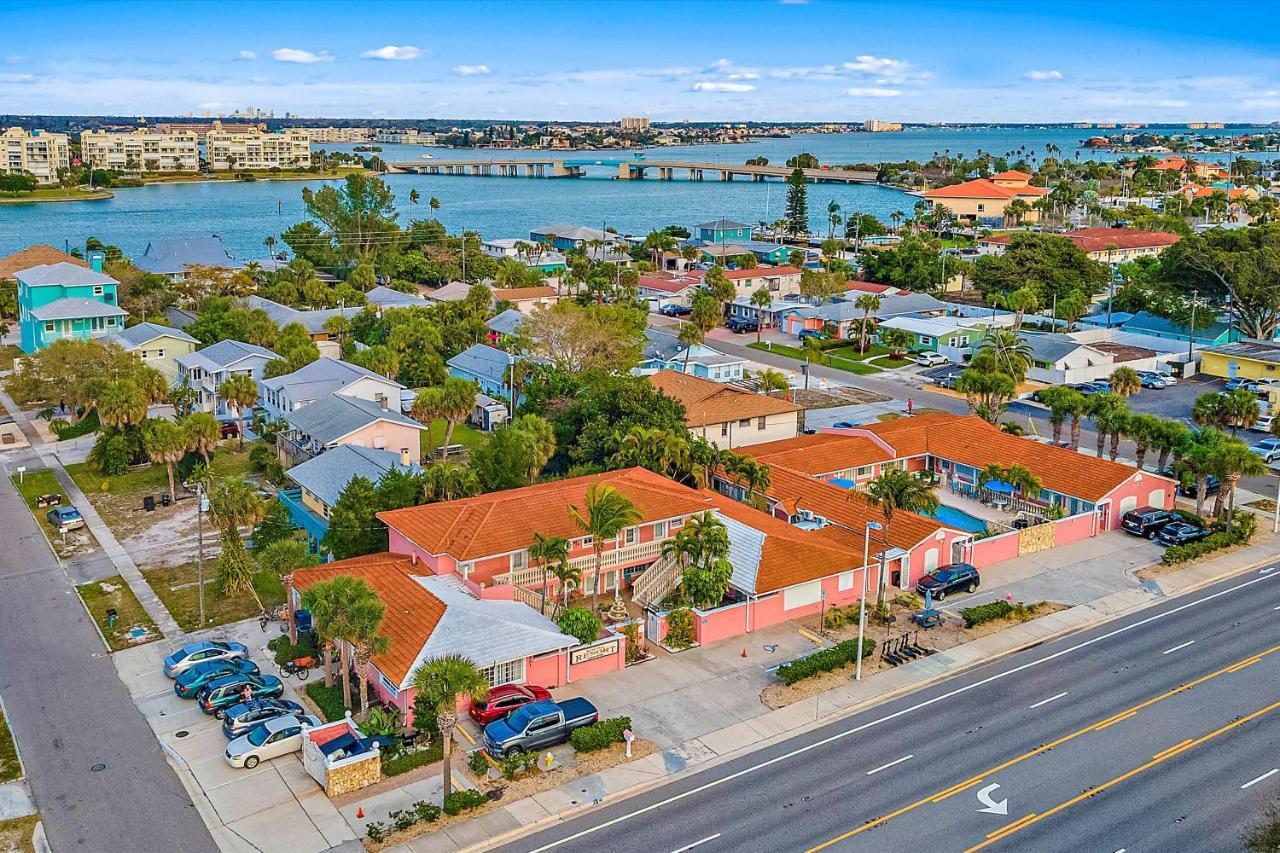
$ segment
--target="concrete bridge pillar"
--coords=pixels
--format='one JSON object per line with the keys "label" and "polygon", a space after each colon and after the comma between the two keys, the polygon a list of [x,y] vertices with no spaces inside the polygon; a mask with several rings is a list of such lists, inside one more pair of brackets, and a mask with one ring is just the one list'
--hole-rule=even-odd
{"label": "concrete bridge pillar", "polygon": [[720,170],[720,179],[723,181],[733,181],[733,172],[726,170]]}
{"label": "concrete bridge pillar", "polygon": [[761,174],[752,174],[752,182],[762,182],[765,180],[765,176]]}

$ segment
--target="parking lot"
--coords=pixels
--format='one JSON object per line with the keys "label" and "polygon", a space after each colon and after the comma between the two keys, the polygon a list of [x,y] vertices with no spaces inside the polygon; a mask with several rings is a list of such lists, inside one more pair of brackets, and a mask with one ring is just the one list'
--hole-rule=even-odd
{"label": "parking lot", "polygon": [[[217,719],[202,713],[193,700],[182,700],[173,693],[173,682],[162,674],[162,658],[180,646],[204,639],[234,640],[246,644],[263,674],[279,674],[264,646],[275,633],[262,633],[255,619],[185,638],[180,643],[154,643],[113,654],[119,675],[178,770],[178,774],[214,838],[223,851],[291,850],[300,853],[317,853],[356,838],[350,826],[303,767],[299,753],[265,761],[253,770],[233,769],[223,757],[227,743]],[[295,679],[286,679],[284,698],[298,701]]]}

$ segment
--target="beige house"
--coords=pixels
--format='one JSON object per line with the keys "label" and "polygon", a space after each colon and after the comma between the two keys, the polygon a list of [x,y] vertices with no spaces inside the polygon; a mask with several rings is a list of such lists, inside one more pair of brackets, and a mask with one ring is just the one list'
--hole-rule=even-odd
{"label": "beige house", "polygon": [[407,450],[412,460],[419,459],[422,434],[428,427],[400,412],[398,395],[393,401],[383,397],[375,401],[339,394],[333,394],[304,407],[287,413],[282,418],[289,427],[277,434],[277,447],[283,463],[288,467],[343,445],[399,452]]}
{"label": "beige house", "polygon": [[171,382],[176,380],[178,373],[177,358],[195,352],[200,345],[199,341],[179,329],[145,322],[99,339],[104,343],[114,343],[137,355],[144,364],[159,369]]}
{"label": "beige house", "polygon": [[799,416],[804,408],[780,398],[754,393],[729,385],[670,370],[662,370],[648,377],[651,384],[665,395],[681,402],[686,408],[686,425],[690,431],[705,438],[723,450],[795,437],[799,434]]}
{"label": "beige house", "polygon": [[206,135],[207,158],[210,170],[227,170],[238,169],[252,171],[256,170],[305,168],[311,166],[311,141],[306,134],[295,131],[276,133],[231,133],[223,131],[211,132]]}
{"label": "beige house", "polygon": [[[1017,198],[1030,205],[1048,193],[1048,189],[1029,185],[1032,175],[1022,172],[1010,170],[996,175],[989,179],[981,178],[924,192],[921,197],[934,205],[945,206],[958,220],[977,221],[1004,221],[1006,207]],[[1032,208],[1022,214],[1022,220],[1026,222],[1038,221],[1039,212]]]}
{"label": "beige house", "polygon": [[[1180,240],[1179,236],[1174,233],[1123,228],[1089,228],[1071,231],[1059,235],[1070,240],[1093,260],[1098,262],[1116,264],[1128,262],[1143,257],[1155,257]],[[979,246],[985,253],[1001,254],[1011,241],[1011,234],[993,234],[979,241]]]}
{"label": "beige house", "polygon": [[81,134],[82,157],[93,167],[121,171],[174,172],[195,172],[199,170],[199,136],[193,132],[162,133],[152,130],[139,129],[131,132],[86,131]]}
{"label": "beige house", "polygon": [[42,130],[29,131],[13,126],[0,134],[0,174],[29,174],[40,183],[57,183],[59,169],[68,169],[70,165],[70,141],[66,134],[49,132]]}
{"label": "beige house", "polygon": [[560,297],[556,288],[548,286],[501,289],[493,289],[494,300],[510,302],[514,308],[524,314],[530,314],[541,308],[549,308],[558,302]]}

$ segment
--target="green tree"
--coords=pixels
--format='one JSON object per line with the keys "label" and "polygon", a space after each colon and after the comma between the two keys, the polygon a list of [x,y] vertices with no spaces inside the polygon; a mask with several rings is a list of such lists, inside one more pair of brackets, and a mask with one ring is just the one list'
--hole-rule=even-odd
{"label": "green tree", "polygon": [[998,370],[989,358],[979,355],[955,382],[955,389],[965,395],[970,414],[977,415],[990,423],[995,424],[1016,392],[1017,385],[1013,377]]}
{"label": "green tree", "polygon": [[457,706],[461,697],[468,697],[478,702],[488,695],[489,681],[472,661],[460,655],[449,655],[427,660],[414,670],[412,678],[417,700],[434,710],[443,741],[443,765],[442,769],[443,795],[447,798],[452,791],[451,768],[452,737],[457,723]]}
{"label": "green tree", "polygon": [[1132,368],[1122,366],[1114,370],[1110,377],[1109,384],[1111,391],[1118,394],[1123,398],[1127,398],[1137,393],[1141,388],[1141,379],[1136,371]]}
{"label": "green tree", "polygon": [[1096,432],[1096,456],[1102,458],[1107,437],[1111,435],[1113,452],[1111,457],[1113,462],[1118,452],[1118,443],[1126,428],[1129,412],[1127,404],[1122,396],[1114,392],[1094,393],[1087,398],[1086,413],[1093,419]]}
{"label": "green tree", "polygon": [[453,500],[480,494],[482,490],[481,484],[474,470],[467,466],[444,462],[436,462],[425,469],[423,473],[423,501],[428,502]]}
{"label": "green tree", "polygon": [[764,368],[755,375],[761,392],[767,396],[773,396],[774,392],[787,392],[790,386],[786,377],[781,371],[771,368]]}
{"label": "green tree", "polygon": [[205,412],[197,412],[189,415],[180,421],[181,432],[185,442],[185,450],[197,452],[202,456],[206,470],[210,464],[209,454],[216,448],[221,436],[221,429],[217,421],[212,414]]}
{"label": "green tree", "polygon": [[1079,422],[1085,406],[1085,397],[1078,391],[1067,386],[1053,386],[1039,392],[1039,401],[1050,408],[1050,422],[1053,432],[1053,442],[1060,445],[1064,423],[1068,417],[1072,418],[1072,450],[1078,449],[1080,427]]}
{"label": "green tree", "polygon": [[239,444],[243,449],[246,416],[256,404],[258,399],[258,385],[251,375],[241,373],[231,375],[218,386],[217,393],[225,402],[228,407],[235,411],[240,421]]}
{"label": "green tree", "polygon": [[[260,569],[276,577],[281,577],[298,569],[318,565],[319,557],[308,552],[306,544],[290,537],[276,539],[260,550],[257,556]],[[256,551],[258,544],[256,533],[253,538]]]}
{"label": "green tree", "polygon": [[220,553],[215,579],[221,593],[225,596],[230,596],[248,593],[252,595],[260,610],[265,608],[252,582],[258,573],[258,566],[252,554],[245,548],[244,541],[235,529],[224,529],[219,536]]}
{"label": "green tree", "polygon": [[474,381],[449,376],[440,388],[438,407],[439,415],[445,419],[445,428],[442,459],[447,461],[448,451],[455,428],[469,416],[475,405],[475,399],[480,390]]}
{"label": "green tree", "polygon": [[[348,581],[353,580],[347,576],[339,576],[327,581],[317,582],[304,589],[301,598],[302,607],[310,612],[315,636],[322,650],[324,683],[326,687],[333,687],[333,651],[338,642],[341,631],[341,621],[340,614],[344,600],[342,580]],[[343,679],[347,678],[344,670]]]}
{"label": "green tree", "polygon": [[916,341],[915,337],[905,329],[895,328],[881,328],[878,333],[881,344],[891,350],[891,358],[900,359],[908,348]]}
{"label": "green tree", "polygon": [[174,474],[174,464],[183,458],[187,449],[187,440],[180,428],[169,420],[155,419],[145,422],[142,432],[144,448],[149,459],[155,464],[164,464],[167,473],[170,501],[176,501]]}
{"label": "green tree", "polygon": [[[928,516],[937,511],[939,501],[930,487],[902,469],[886,469],[866,486],[865,497],[869,504],[879,508],[884,518],[884,539],[890,541],[890,531],[894,516],[899,510]],[[877,594],[877,608],[884,604],[886,578],[880,573]]]}
{"label": "green tree", "polygon": [[531,483],[530,471],[537,468],[536,448],[531,437],[510,423],[496,429],[485,443],[472,453],[470,466],[485,491],[496,491],[522,487]]}
{"label": "green tree", "polygon": [[580,644],[584,645],[595,641],[599,636],[602,626],[600,619],[593,611],[580,607],[571,607],[564,610],[558,617],[557,623],[562,633],[574,637]]}
{"label": "green tree", "polygon": [[809,229],[808,200],[808,182],[802,169],[796,166],[786,180],[787,186],[786,213],[786,229],[788,234],[794,236],[808,233]]}
{"label": "green tree", "polygon": [[683,557],[681,562],[684,567],[682,582],[684,593],[696,608],[705,610],[719,606],[728,590],[732,567],[728,561],[729,545],[728,529],[711,511],[690,518],[673,539],[675,551]]}
{"label": "green tree", "polygon": [[1216,475],[1220,469],[1218,458],[1224,446],[1229,440],[1225,434],[1212,427],[1205,427],[1190,431],[1179,458],[1173,469],[1180,479],[1188,479],[1195,484],[1196,498],[1196,515],[1204,515],[1204,504],[1207,497],[1209,475]]}
{"label": "green tree", "polygon": [[[1216,474],[1222,484],[1217,503],[1221,505],[1223,492],[1226,496],[1226,507],[1229,516],[1234,513],[1235,495],[1239,480],[1244,476],[1259,477],[1271,473],[1268,465],[1244,443],[1238,440],[1231,440],[1223,444],[1216,456]],[[1215,508],[1215,513],[1220,513],[1220,506]]]}
{"label": "green tree", "polygon": [[570,549],[569,542],[565,537],[548,535],[535,531],[533,544],[529,547],[529,556],[541,570],[542,575],[541,600],[540,612],[546,614],[549,567],[568,562]]}
{"label": "green tree", "polygon": [[1030,343],[1014,330],[992,326],[986,330],[980,343],[978,352],[984,361],[989,360],[995,369],[1012,378],[1016,385],[1024,380],[1032,362]]}
{"label": "green tree", "polygon": [[[322,235],[330,249],[342,258],[367,261],[380,254],[389,254],[395,251],[395,241],[402,236],[396,221],[398,216],[392,192],[380,178],[354,173],[348,175],[341,186],[327,185],[315,192],[305,187],[302,196],[308,218],[323,227]],[[283,239],[292,246],[291,235],[286,231]]]}
{"label": "green tree", "polygon": [[1060,312],[1062,297],[1075,290],[1082,290],[1086,297],[1096,294],[1108,283],[1111,272],[1106,265],[1090,259],[1086,253],[1065,237],[1031,232],[1013,234],[1005,251],[999,255],[985,255],[976,260],[972,272],[972,283],[986,297],[997,295],[1005,297],[1022,288],[1033,289],[1040,305],[1049,305],[1058,296]]}
{"label": "green tree", "polygon": [[144,391],[131,379],[126,378],[108,382],[103,385],[97,396],[97,408],[99,420],[104,424],[123,430],[141,422],[147,416],[148,398]]}
{"label": "green tree", "polygon": [[758,320],[757,325],[757,344],[761,339],[762,330],[765,324],[764,319],[764,313],[771,305],[773,300],[771,294],[766,286],[762,286],[752,293],[750,300],[750,304],[758,310],[757,316]]}
{"label": "green tree", "polygon": [[878,312],[881,306],[881,299],[873,294],[867,293],[859,296],[855,301],[855,307],[864,313],[860,322],[859,341],[859,349],[862,353],[868,350],[868,334],[871,314]]}
{"label": "green tree", "polygon": [[1198,290],[1200,299],[1219,304],[1229,301],[1237,324],[1245,337],[1272,340],[1280,328],[1280,291],[1274,284],[1280,277],[1280,225],[1270,224],[1259,227],[1231,230],[1217,228],[1184,237],[1161,256],[1162,275],[1186,294]]}
{"label": "green tree", "polygon": [[639,512],[627,497],[611,486],[595,483],[588,487],[584,497],[582,508],[571,504],[569,508],[570,514],[580,531],[591,539],[595,560],[592,590],[592,610],[597,610],[605,541],[616,539],[623,529],[639,522],[641,517]]}
{"label": "green tree", "polygon": [[656,473],[678,480],[688,477],[692,471],[689,442],[685,433],[636,425],[631,427],[619,443],[618,449],[608,461],[610,468],[643,467]]}
{"label": "green tree", "polygon": [[1154,415],[1143,413],[1134,413],[1129,418],[1127,424],[1127,433],[1135,444],[1135,464],[1139,471],[1143,468],[1146,456],[1159,432],[1163,428],[1161,419]]}
{"label": "green tree", "polygon": [[321,544],[323,550],[339,560],[385,550],[387,546],[387,536],[385,526],[375,517],[379,508],[377,503],[374,484],[367,478],[357,475],[350,479],[331,508],[329,515],[329,525]]}

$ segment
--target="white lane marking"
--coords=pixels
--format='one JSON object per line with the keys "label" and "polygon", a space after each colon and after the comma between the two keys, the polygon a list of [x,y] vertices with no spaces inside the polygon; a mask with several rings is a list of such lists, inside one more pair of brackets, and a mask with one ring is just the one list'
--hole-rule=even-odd
{"label": "white lane marking", "polygon": [[1060,693],[1029,706],[1030,709],[1034,709],[1050,703],[1068,695],[1068,691],[1064,691]]}
{"label": "white lane marking", "polygon": [[1275,768],[1259,776],[1240,786],[1241,790],[1246,789],[1280,772],[1280,768]]}
{"label": "white lane marking", "polygon": [[683,853],[701,845],[721,837],[720,833],[715,834],[704,838],[682,847],[676,849],[671,853]]}
{"label": "white lane marking", "polygon": [[905,756],[883,765],[867,772],[866,775],[873,775],[881,771],[914,758],[913,753]]}
{"label": "white lane marking", "polygon": [[1194,644],[1195,640],[1191,640],[1166,650],[1162,652],[1162,655],[1166,655],[1190,646]]}
{"label": "white lane marking", "polygon": [[667,806],[795,757],[827,746],[832,743],[923,709],[1101,642],[1259,583],[1280,577],[1275,573],[1260,576],[1177,607],[1148,617],[1040,658],[955,689],[830,736],[703,784],[538,847],[527,853],[541,853]]}
{"label": "white lane marking", "polygon": [[1275,610],[1280,611],[1280,606],[1278,606],[1274,608],[1272,609]]}

